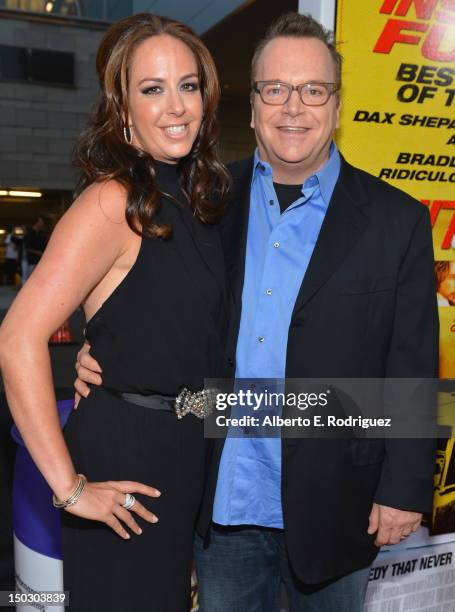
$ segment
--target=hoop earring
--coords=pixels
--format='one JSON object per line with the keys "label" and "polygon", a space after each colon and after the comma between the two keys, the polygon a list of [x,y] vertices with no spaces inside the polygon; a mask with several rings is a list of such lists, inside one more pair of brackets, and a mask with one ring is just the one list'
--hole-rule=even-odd
{"label": "hoop earring", "polygon": [[127,144],[130,145],[131,145],[132,141],[132,131],[131,126],[127,125],[126,124],[123,128],[123,132],[124,138]]}

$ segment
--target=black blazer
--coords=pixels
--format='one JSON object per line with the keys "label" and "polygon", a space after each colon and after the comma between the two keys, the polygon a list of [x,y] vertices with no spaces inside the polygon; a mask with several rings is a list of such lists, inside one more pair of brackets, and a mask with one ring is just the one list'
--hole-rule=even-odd
{"label": "black blazer", "polygon": [[[317,243],[295,304],[289,331],[285,377],[326,377],[349,378],[415,377],[434,378],[438,376],[438,322],[431,227],[426,207],[401,191],[350,165],[342,158],[341,171]],[[282,497],[285,534],[291,565],[301,581],[312,584],[340,576],[370,564],[378,552],[373,536],[367,534],[369,512],[374,502],[405,510],[430,511],[432,503],[435,446],[433,440],[363,440],[293,439],[282,439]],[[229,344],[229,360],[233,369],[241,305],[250,191],[253,163],[251,158],[233,164],[230,169],[234,179],[233,197],[222,225],[222,236],[229,276],[233,292],[232,321]],[[224,441],[214,441],[207,487],[197,531],[208,540],[219,462]]]}

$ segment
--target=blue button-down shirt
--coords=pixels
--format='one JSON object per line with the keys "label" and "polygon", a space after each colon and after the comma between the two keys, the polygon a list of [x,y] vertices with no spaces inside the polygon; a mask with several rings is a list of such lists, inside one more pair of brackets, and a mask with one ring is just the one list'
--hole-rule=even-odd
{"label": "blue button-down shirt", "polygon": [[[241,317],[236,356],[236,378],[284,379],[285,374],[288,333],[295,302],[317,240],[340,170],[340,155],[332,143],[329,159],[321,169],[306,180],[302,187],[302,196],[281,213],[274,187],[271,166],[260,159],[256,150],[252,180]],[[214,505],[213,520],[222,525],[257,525],[283,529],[281,497],[281,438],[254,438],[228,437],[225,442],[220,464]]]}

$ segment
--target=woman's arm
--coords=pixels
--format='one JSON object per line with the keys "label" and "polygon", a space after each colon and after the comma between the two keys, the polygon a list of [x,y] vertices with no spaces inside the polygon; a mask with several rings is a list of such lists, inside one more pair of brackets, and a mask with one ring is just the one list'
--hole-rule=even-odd
{"label": "woman's arm", "polygon": [[[125,196],[121,187],[112,183],[96,184],[88,188],[72,206],[57,225],[42,259],[12,305],[0,329],[0,362],[9,408],[33,460],[58,498],[65,499],[73,492],[77,481],[76,473],[62,434],[57,413],[48,346],[49,337],[70,315],[101,282],[108,289],[110,272],[115,279],[115,266],[137,242],[137,238],[129,228],[124,218]],[[85,490],[80,501],[73,507],[75,514],[77,506],[84,513],[82,499],[87,496]],[[113,491],[111,496],[123,503],[124,497],[118,488],[116,497]],[[157,493],[150,486],[146,494]]]}

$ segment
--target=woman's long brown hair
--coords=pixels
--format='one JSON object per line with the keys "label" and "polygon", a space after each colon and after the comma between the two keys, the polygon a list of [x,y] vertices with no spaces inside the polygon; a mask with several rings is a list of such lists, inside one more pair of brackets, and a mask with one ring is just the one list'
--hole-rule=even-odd
{"label": "woman's long brown hair", "polygon": [[180,22],[146,13],[141,13],[126,18],[112,25],[105,34],[98,49],[96,64],[101,90],[100,98],[90,117],[88,126],[81,136],[74,150],[74,162],[83,172],[75,191],[75,198],[88,186],[97,181],[114,179],[123,185],[127,192],[126,219],[130,228],[141,236],[169,238],[172,230],[170,226],[156,224],[154,217],[160,206],[160,192],[155,180],[154,159],[147,153],[125,142],[123,129],[128,117],[128,72],[133,53],[139,44],[150,37],[165,34],[172,36],[187,45],[193,53],[197,62],[203,105],[203,117],[198,135],[189,154],[180,160],[178,166],[181,187],[195,215],[204,223],[217,223],[221,217],[230,184],[230,178],[219,157],[218,146],[218,128],[216,114],[220,93],[219,81],[213,59],[205,46],[190,28]]}

